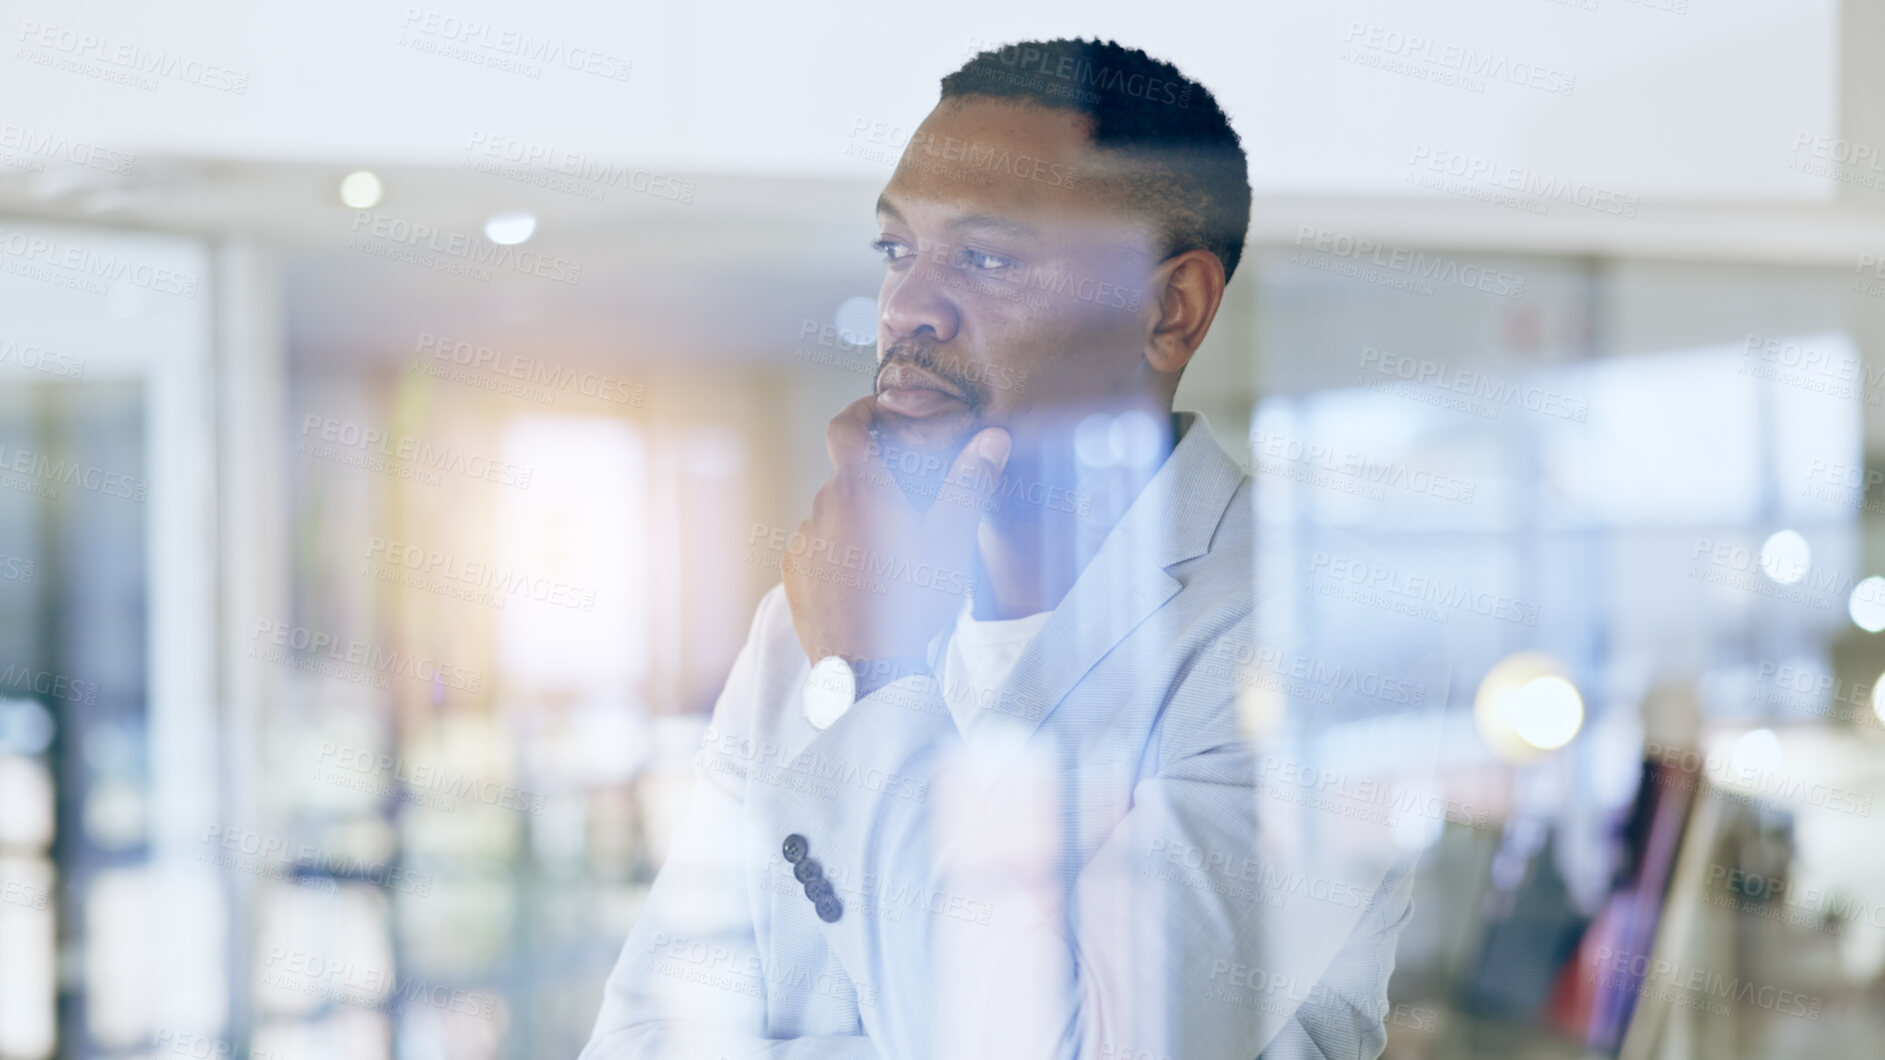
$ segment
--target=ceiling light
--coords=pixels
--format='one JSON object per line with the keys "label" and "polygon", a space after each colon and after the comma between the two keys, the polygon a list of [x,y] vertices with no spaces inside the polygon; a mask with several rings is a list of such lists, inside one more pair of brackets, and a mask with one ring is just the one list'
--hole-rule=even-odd
{"label": "ceiling light", "polygon": [[537,220],[532,213],[525,211],[510,211],[492,215],[485,223],[484,234],[490,242],[501,245],[513,245],[520,244],[530,239],[536,230]]}
{"label": "ceiling light", "polygon": [[383,186],[379,177],[370,171],[362,170],[350,173],[340,181],[339,196],[344,205],[357,209],[368,209],[380,203],[383,193]]}

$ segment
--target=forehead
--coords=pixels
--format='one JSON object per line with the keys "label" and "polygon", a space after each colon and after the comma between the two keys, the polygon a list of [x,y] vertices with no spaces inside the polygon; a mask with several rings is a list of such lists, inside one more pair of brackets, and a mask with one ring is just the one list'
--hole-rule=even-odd
{"label": "forehead", "polygon": [[1118,207],[1100,195],[1100,157],[1089,142],[1089,119],[1077,112],[1015,101],[970,96],[945,100],[934,109],[913,135],[879,203],[908,221],[930,220],[946,223],[957,217],[1008,218],[1032,228],[1039,222],[1084,221],[1110,228],[1120,220]]}

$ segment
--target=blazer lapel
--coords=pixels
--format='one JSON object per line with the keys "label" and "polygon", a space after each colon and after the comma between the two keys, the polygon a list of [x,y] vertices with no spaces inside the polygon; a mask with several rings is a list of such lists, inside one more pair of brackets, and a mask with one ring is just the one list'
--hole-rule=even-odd
{"label": "blazer lapel", "polygon": [[1166,568],[1208,552],[1212,536],[1243,479],[1243,472],[1222,452],[1201,415],[1180,413],[1181,437],[1169,457],[1104,541],[1100,549],[1017,663],[1006,688],[1016,709],[982,712],[970,729],[974,741],[1006,757],[1032,736],[1096,664],[1182,588]]}

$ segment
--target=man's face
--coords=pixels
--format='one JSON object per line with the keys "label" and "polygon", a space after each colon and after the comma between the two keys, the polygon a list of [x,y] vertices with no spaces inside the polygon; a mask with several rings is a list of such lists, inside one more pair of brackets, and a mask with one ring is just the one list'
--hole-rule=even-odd
{"label": "man's face", "polygon": [[941,449],[958,447],[983,426],[1009,429],[1021,460],[1092,411],[1117,408],[1153,392],[1152,373],[1142,353],[1152,312],[1146,285],[1155,261],[1153,232],[1102,192],[1098,178],[1102,158],[1090,147],[1086,119],[1074,112],[968,96],[943,102],[919,127],[879,202],[878,218],[887,268],[879,296],[877,389],[879,421],[905,443]]}

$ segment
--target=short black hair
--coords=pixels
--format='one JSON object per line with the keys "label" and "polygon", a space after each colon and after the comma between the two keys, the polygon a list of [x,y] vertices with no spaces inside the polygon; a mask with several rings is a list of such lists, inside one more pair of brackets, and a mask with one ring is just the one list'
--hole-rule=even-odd
{"label": "short black hair", "polygon": [[1251,198],[1246,154],[1224,111],[1210,92],[1169,63],[1110,41],[1059,39],[1008,44],[979,53],[940,82],[942,101],[974,95],[1084,113],[1089,119],[1093,146],[1130,164],[1124,188],[1132,205],[1152,215],[1166,235],[1165,257],[1192,249],[1206,249],[1218,256],[1228,278],[1240,260],[1249,223]]}

